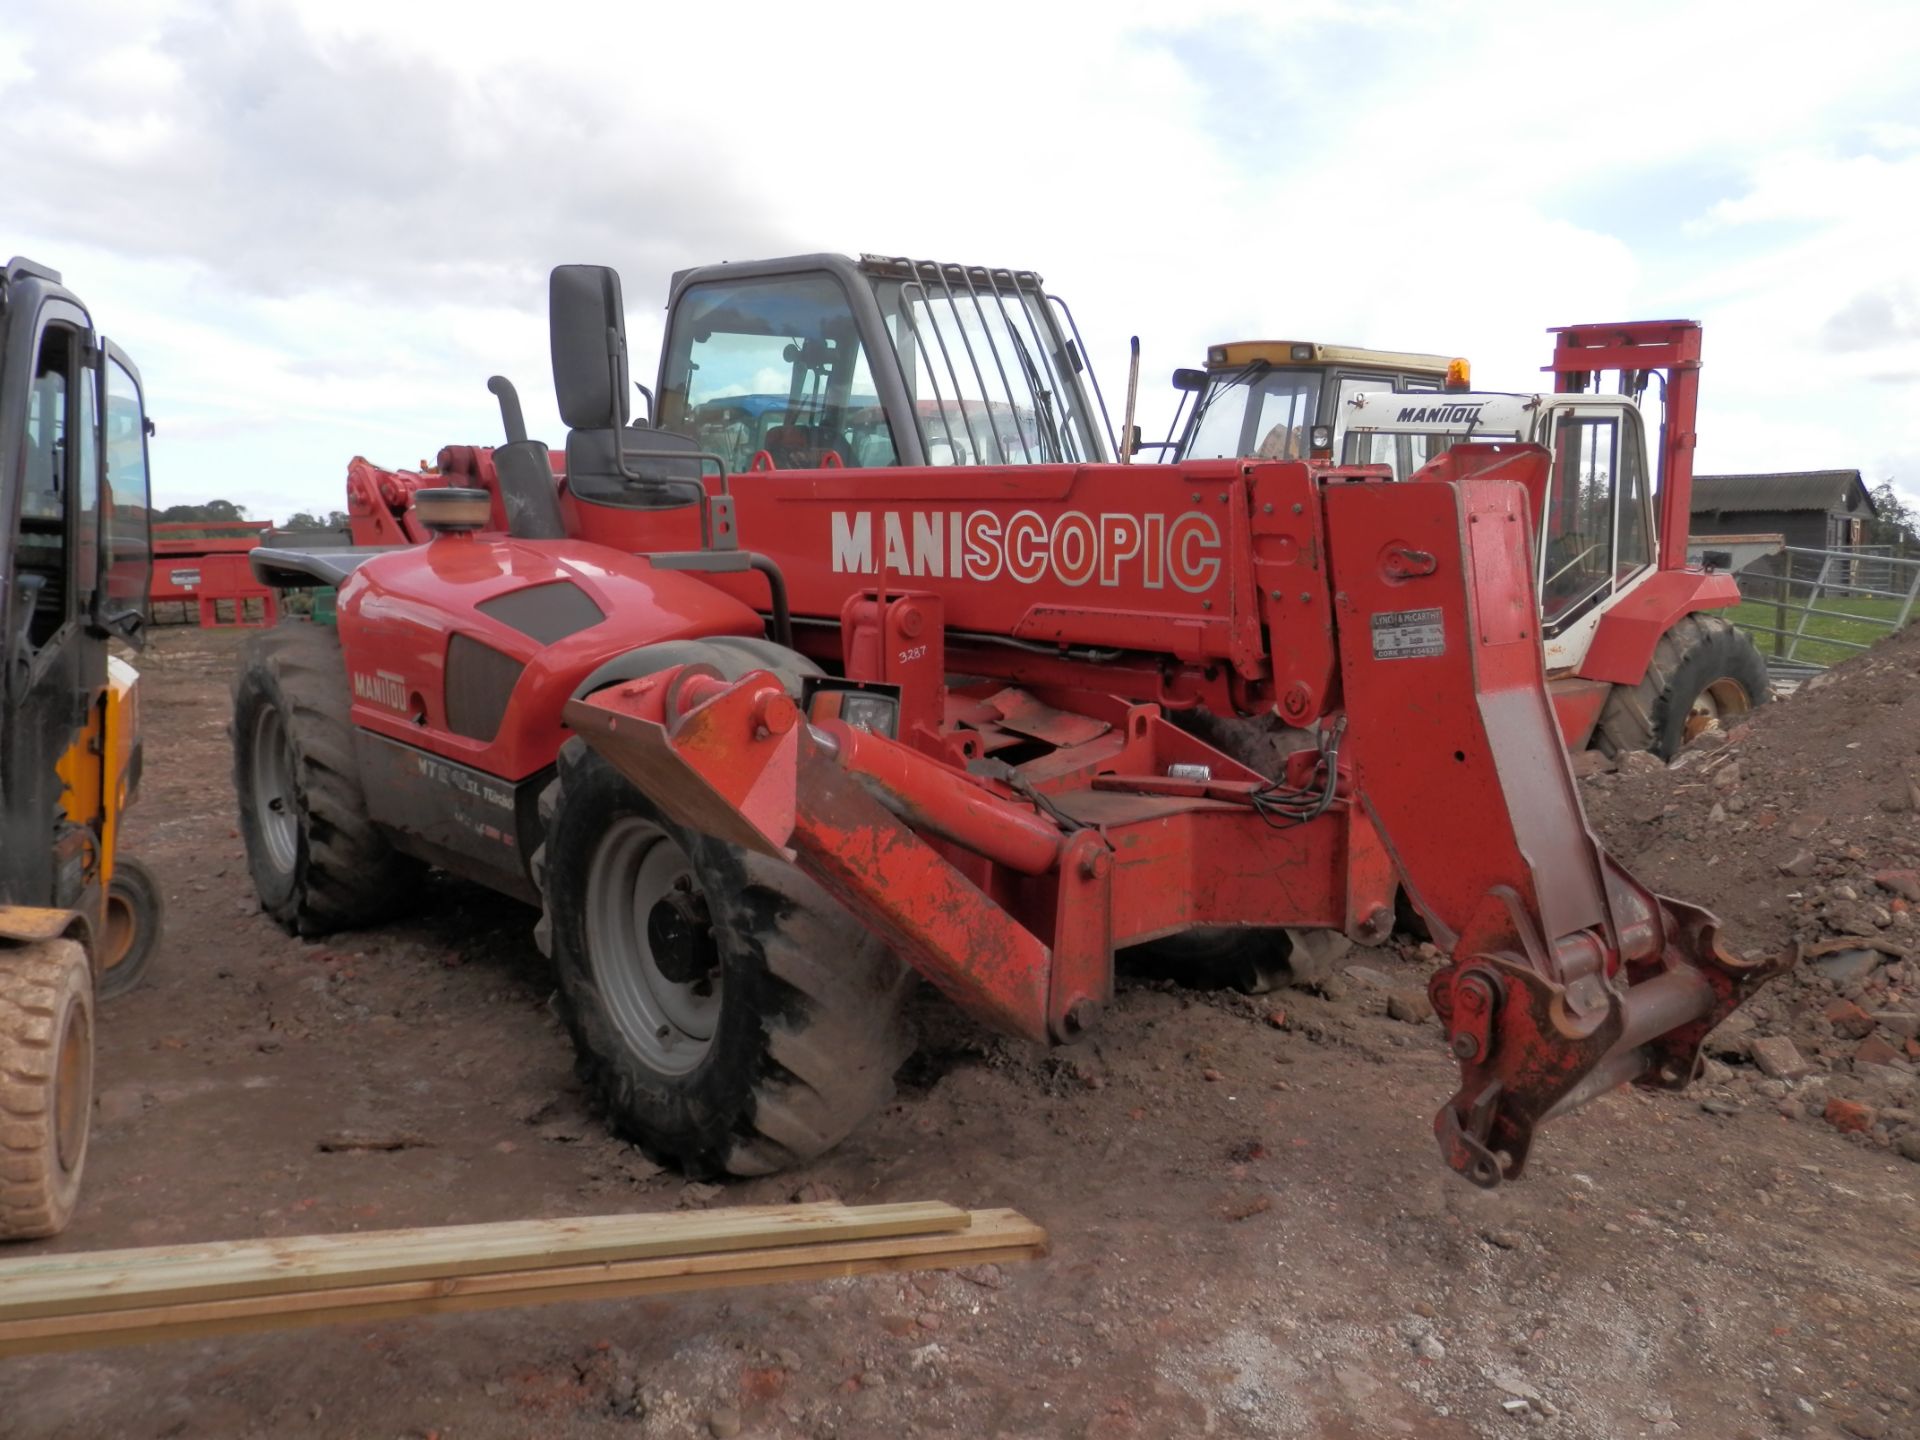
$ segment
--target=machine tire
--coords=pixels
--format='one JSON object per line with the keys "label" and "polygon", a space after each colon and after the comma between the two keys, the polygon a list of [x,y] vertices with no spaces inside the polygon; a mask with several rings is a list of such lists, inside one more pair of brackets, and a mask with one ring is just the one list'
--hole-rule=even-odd
{"label": "machine tire", "polygon": [[[696,1174],[760,1175],[802,1163],[830,1149],[892,1097],[894,1074],[913,1049],[913,1034],[904,1010],[914,974],[807,878],[788,864],[685,830],[660,812],[577,737],[562,747],[554,780],[539,800],[544,840],[531,859],[545,905],[536,937],[559,971],[561,1010],[575,1044],[580,1071],[618,1130],[663,1160]],[[721,964],[720,1012],[706,1055],[685,1071],[669,1073],[623,1036],[588,960],[585,903],[592,848],[626,817],[652,825],[686,855],[708,907]],[[769,669],[797,694],[803,677],[819,673],[809,660],[771,642],[742,636],[644,646],[600,668],[575,692],[581,694],[683,663],[708,663],[729,677]]]}
{"label": "machine tire", "polygon": [[1594,743],[1611,757],[1630,750],[1648,750],[1668,761],[1690,740],[1690,720],[1711,720],[1747,712],[1770,698],[1765,663],[1750,638],[1719,615],[1696,613],[1682,617],[1660,639],[1642,681],[1637,686],[1616,686],[1608,697],[1595,730]]}
{"label": "machine tire", "polygon": [[[912,973],[794,867],[679,827],[576,736],[561,749],[556,777],[540,801],[548,830],[538,859],[545,909],[539,938],[557,968],[562,1012],[576,1047],[580,1072],[618,1130],[658,1157],[693,1174],[761,1175],[805,1162],[830,1149],[892,1096],[894,1074],[912,1048],[903,1008]],[[709,1036],[686,1069],[673,1069],[621,1028],[620,1002],[605,991],[593,961],[589,886],[597,852],[643,824],[683,854],[710,919],[721,984]]]}
{"label": "machine tire", "polygon": [[68,1224],[78,1200],[92,1110],[94,987],[84,946],[68,938],[0,949],[0,1240],[36,1239],[56,1235]]}
{"label": "machine tire", "polygon": [[113,875],[108,891],[105,922],[98,947],[98,968],[95,981],[96,995],[103,1002],[126,994],[141,984],[157,950],[163,931],[163,903],[159,885],[151,870],[139,861],[124,855],[115,857]]}
{"label": "machine tire", "polygon": [[370,818],[355,758],[348,686],[339,640],[332,628],[291,622],[265,631],[248,646],[234,685],[233,735],[236,791],[250,870],[263,909],[290,934],[309,936],[376,923],[394,915],[416,891],[424,866],[395,850]]}

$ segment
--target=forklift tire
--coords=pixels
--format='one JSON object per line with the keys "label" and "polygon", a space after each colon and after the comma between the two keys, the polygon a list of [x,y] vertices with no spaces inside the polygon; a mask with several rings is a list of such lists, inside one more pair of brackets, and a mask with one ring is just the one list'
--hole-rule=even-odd
{"label": "forklift tire", "polygon": [[[905,1008],[914,973],[792,865],[683,829],[577,737],[563,745],[554,779],[539,802],[545,838],[532,863],[546,906],[536,935],[559,972],[561,1010],[576,1047],[580,1072],[617,1129],[657,1157],[695,1175],[761,1175],[804,1163],[835,1145],[891,1098],[895,1073],[913,1049]],[[701,646],[652,646],[581,687],[585,691],[673,664],[702,659],[730,676],[765,667],[793,687],[813,668],[805,659],[764,642],[727,639]]]}
{"label": "forklift tire", "polygon": [[38,1239],[60,1234],[73,1215],[80,1188],[92,1111],[94,988],[84,946],[66,938],[0,949],[0,1240]]}
{"label": "forklift tire", "polygon": [[124,995],[141,984],[157,950],[163,929],[163,904],[158,882],[149,868],[131,857],[117,856],[107,898],[104,928],[98,948],[98,967],[95,983],[97,996],[103,1002]]}
{"label": "forklift tire", "polygon": [[261,907],[289,933],[307,937],[374,924],[393,916],[417,890],[425,867],[393,849],[369,816],[355,757],[347,676],[336,630],[295,621],[268,629],[250,643],[234,685],[233,740],[241,830]]}
{"label": "forklift tire", "polygon": [[1637,686],[1616,686],[1608,697],[1595,730],[1594,743],[1610,757],[1632,750],[1648,750],[1666,761],[1711,725],[1742,715],[1769,699],[1766,665],[1749,636],[1718,615],[1696,613],[1682,617],[1660,639],[1642,681]]}

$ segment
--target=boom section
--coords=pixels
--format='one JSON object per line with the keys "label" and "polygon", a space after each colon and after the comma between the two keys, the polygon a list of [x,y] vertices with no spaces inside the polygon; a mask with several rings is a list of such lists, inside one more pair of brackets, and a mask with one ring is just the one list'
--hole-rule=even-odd
{"label": "boom section", "polygon": [[[794,862],[964,1008],[1002,1030],[1040,1041],[1069,1041],[1095,1023],[1112,990],[1114,949],[1198,925],[1274,926],[1384,939],[1402,886],[1450,955],[1430,989],[1462,1076],[1434,1123],[1446,1162],[1482,1186],[1521,1174],[1538,1124],[1626,1081],[1674,1087],[1690,1080],[1705,1033],[1780,965],[1744,962],[1720,949],[1712,915],[1654,894],[1610,859],[1587,827],[1545,686],[1526,506],[1550,458],[1535,446],[1463,445],[1447,453],[1414,486],[1311,463],[1170,468],[1151,482],[1188,504],[1222,507],[1220,575],[1155,613],[1144,582],[1113,586],[1133,622],[1214,620],[1203,600],[1229,604],[1227,647],[1243,622],[1261,644],[1268,709],[1300,742],[1272,774],[1251,769],[1171,722],[1162,705],[1126,692],[1128,668],[1087,666],[1030,689],[957,681],[931,697],[903,684],[898,739],[850,723],[845,690],[810,687],[795,697],[765,670],[734,681],[695,661],[570,702],[567,722],[668,812],[696,829]],[[847,679],[883,678],[896,650],[926,647],[932,674],[968,673],[941,650],[968,579],[926,575],[924,592],[866,592],[849,602]],[[986,513],[1096,514],[1084,498],[1125,477],[1080,470],[1044,512],[1025,471],[1018,501],[982,496]],[[1050,596],[1065,634],[1083,640],[1083,611]]]}

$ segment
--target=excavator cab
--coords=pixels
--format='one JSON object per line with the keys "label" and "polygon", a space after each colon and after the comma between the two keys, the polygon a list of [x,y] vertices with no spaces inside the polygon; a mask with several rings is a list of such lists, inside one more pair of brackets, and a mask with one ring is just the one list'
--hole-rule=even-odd
{"label": "excavator cab", "polygon": [[11,1076],[0,1107],[0,1238],[44,1237],[64,1227],[77,1198],[90,1109],[94,1001],[132,987],[152,956],[159,932],[160,891],[143,867],[116,852],[119,823],[138,786],[141,758],[135,671],[108,651],[111,639],[138,647],[143,637],[151,555],[146,419],[139,372],[123,351],[96,333],[87,309],[54,271],[16,257],[0,276],[0,595],[0,997],[16,1002],[0,1006],[0,1068]]}

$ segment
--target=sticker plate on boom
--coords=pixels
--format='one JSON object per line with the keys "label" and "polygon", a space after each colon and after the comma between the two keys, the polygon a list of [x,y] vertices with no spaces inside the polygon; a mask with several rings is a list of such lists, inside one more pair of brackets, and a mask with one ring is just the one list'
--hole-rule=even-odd
{"label": "sticker plate on boom", "polygon": [[1438,607],[1396,612],[1379,612],[1371,616],[1372,647],[1375,660],[1442,656],[1446,648],[1442,611]]}

